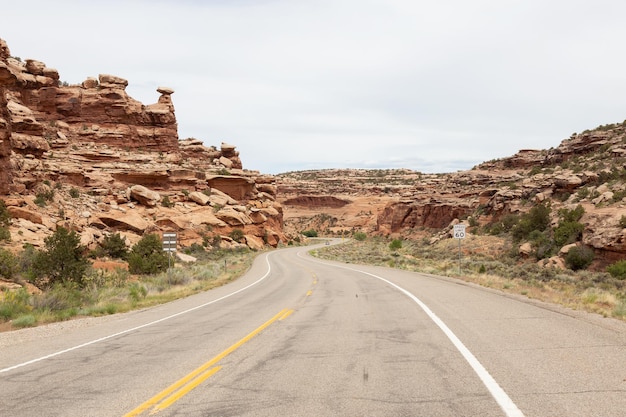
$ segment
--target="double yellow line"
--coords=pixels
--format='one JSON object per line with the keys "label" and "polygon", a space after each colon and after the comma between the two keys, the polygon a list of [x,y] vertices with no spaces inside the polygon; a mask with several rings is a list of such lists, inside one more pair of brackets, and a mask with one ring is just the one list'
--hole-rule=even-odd
{"label": "double yellow line", "polygon": [[130,417],[137,416],[141,414],[152,407],[150,414],[166,409],[200,384],[220,370],[222,366],[215,366],[218,362],[247,342],[277,320],[283,320],[293,313],[293,310],[287,309],[283,309],[276,315],[242,339],[192,372],[168,387],[133,410],[123,416]]}

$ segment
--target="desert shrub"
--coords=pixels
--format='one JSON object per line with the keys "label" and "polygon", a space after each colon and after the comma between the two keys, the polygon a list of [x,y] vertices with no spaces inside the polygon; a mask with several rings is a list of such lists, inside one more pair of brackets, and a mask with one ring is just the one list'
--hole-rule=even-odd
{"label": "desert shrub", "polygon": [[560,219],[564,222],[575,222],[579,221],[582,217],[584,215],[585,211],[582,205],[578,205],[575,209],[570,210],[565,208],[558,211]]}
{"label": "desert shrub", "polygon": [[21,314],[29,312],[32,308],[29,304],[30,295],[24,287],[19,289],[6,292],[3,299],[0,302],[0,319],[5,320],[9,320]]}
{"label": "desert shrub", "polygon": [[363,232],[356,232],[353,234],[353,238],[358,241],[362,241],[366,240],[367,236],[367,234]]}
{"label": "desert shrub", "polygon": [[70,231],[63,227],[59,227],[53,234],[44,240],[45,246],[44,250],[38,251],[34,257],[31,268],[34,276],[36,285],[41,286],[46,288],[59,283],[73,283],[83,287],[83,279],[90,264],[84,255],[85,249],[80,243],[80,238],[74,231]]}
{"label": "desert shrub", "polygon": [[37,321],[34,315],[32,314],[26,314],[18,317],[12,321],[12,326],[16,328],[34,327],[37,323]]}
{"label": "desert shrub", "polygon": [[242,240],[244,236],[244,232],[240,229],[234,229],[229,233],[229,237],[234,240],[232,241],[239,242]]}
{"label": "desert shrub", "polygon": [[18,263],[17,259],[10,251],[0,248],[0,276],[7,279],[11,279],[18,271]]}
{"label": "desert shrub", "polygon": [[551,256],[554,250],[554,246],[552,241],[546,232],[541,232],[534,229],[527,237],[532,246],[534,251],[534,255],[537,260],[545,259]]}
{"label": "desert shrub", "polygon": [[584,224],[577,222],[561,222],[554,230],[554,241],[557,246],[561,247],[565,245],[573,243],[581,239],[584,228]]}
{"label": "desert shrub", "polygon": [[606,269],[606,271],[613,277],[621,280],[626,279],[626,260],[621,260],[609,265]]}
{"label": "desert shrub", "polygon": [[308,230],[302,231],[302,235],[303,235],[307,237],[317,237],[318,235],[317,231],[316,231],[312,229]]}
{"label": "desert shrub", "polygon": [[508,214],[503,216],[500,220],[485,226],[485,232],[491,235],[498,235],[505,232],[510,232],[520,220],[520,216],[515,214]]}
{"label": "desert shrub", "polygon": [[169,198],[169,196],[165,195],[162,199],[161,201],[161,205],[164,207],[169,208],[173,207],[174,205]]}
{"label": "desert shrub", "polygon": [[11,235],[9,230],[8,227],[2,226],[0,226],[0,241],[10,241],[11,239]]}
{"label": "desert shrub", "polygon": [[135,274],[155,274],[166,270],[168,266],[168,260],[167,256],[162,249],[162,244],[158,234],[149,234],[144,237],[132,247],[127,259],[130,273]]}
{"label": "desert shrub", "polygon": [[570,249],[567,254],[565,258],[565,262],[568,267],[573,270],[577,270],[586,269],[590,265],[594,258],[594,254],[593,250],[586,246],[578,246]]}
{"label": "desert shrub", "polygon": [[70,197],[74,198],[78,198],[80,196],[80,192],[77,188],[73,187],[69,190]]}
{"label": "desert shrub", "polygon": [[116,259],[126,259],[128,252],[128,248],[125,239],[118,233],[106,235],[100,245],[105,255],[109,256]]}
{"label": "desert shrub", "polygon": [[197,243],[193,243],[188,247],[184,248],[183,251],[186,254],[194,256],[195,255],[201,255],[205,254],[206,251],[204,246]]}
{"label": "desert shrub", "polygon": [[574,209],[559,209],[558,214],[560,219],[559,223],[553,232],[553,236],[556,246],[561,247],[567,244],[573,243],[581,239],[584,228],[584,225],[579,222],[585,212],[583,206],[579,205]]}
{"label": "desert shrub", "polygon": [[4,200],[0,199],[0,241],[11,241],[11,236],[8,227],[10,223],[11,216],[5,204]]}
{"label": "desert shrub", "polygon": [[9,226],[10,222],[11,216],[4,200],[0,199],[0,226],[6,227]]}
{"label": "desert shrub", "polygon": [[34,201],[39,207],[44,207],[48,204],[46,203],[53,200],[55,194],[53,189],[52,189],[45,191],[41,191],[37,193]]}
{"label": "desert shrub", "polygon": [[626,215],[622,215],[619,222],[620,227],[625,228],[626,228]]}
{"label": "desert shrub", "polygon": [[69,285],[62,285],[58,283],[48,288],[45,292],[32,296],[32,305],[36,310],[45,311],[57,312],[65,310],[76,309],[83,304],[83,295],[77,286]]}
{"label": "desert shrub", "polygon": [[148,291],[146,287],[145,286],[138,283],[133,283],[129,288],[129,299],[130,297],[132,303],[135,304],[142,299],[144,299],[147,295]]}
{"label": "desert shrub", "polygon": [[402,248],[402,240],[398,239],[393,239],[391,243],[389,245],[389,249],[393,250],[397,250],[401,248]]}
{"label": "desert shrub", "polygon": [[518,241],[525,239],[529,236],[531,232],[536,231],[542,232],[550,225],[550,208],[544,204],[540,204],[535,206],[527,213],[521,216],[517,224],[512,228],[511,232],[514,238]]}

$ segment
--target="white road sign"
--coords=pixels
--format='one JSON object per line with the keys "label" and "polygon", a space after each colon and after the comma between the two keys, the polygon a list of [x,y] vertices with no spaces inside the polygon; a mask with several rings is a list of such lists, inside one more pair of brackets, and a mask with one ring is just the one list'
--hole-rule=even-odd
{"label": "white road sign", "polygon": [[455,224],[457,225],[453,225],[453,237],[459,239],[464,239],[466,235],[466,234],[465,230],[466,226],[465,224]]}
{"label": "white road sign", "polygon": [[163,250],[167,252],[176,252],[177,240],[177,234],[175,233],[163,233]]}

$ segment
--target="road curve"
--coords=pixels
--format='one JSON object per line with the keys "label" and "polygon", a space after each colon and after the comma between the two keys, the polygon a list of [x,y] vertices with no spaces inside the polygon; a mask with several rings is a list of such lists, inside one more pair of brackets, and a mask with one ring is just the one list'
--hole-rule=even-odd
{"label": "road curve", "polygon": [[290,248],[261,255],[246,275],[225,286],[159,307],[101,318],[75,321],[0,334],[0,415],[23,416],[189,416],[497,416],[513,417],[548,416],[558,417],[619,416],[626,410],[626,323],[532,301],[450,279],[390,269],[322,261],[306,255],[307,248]]}

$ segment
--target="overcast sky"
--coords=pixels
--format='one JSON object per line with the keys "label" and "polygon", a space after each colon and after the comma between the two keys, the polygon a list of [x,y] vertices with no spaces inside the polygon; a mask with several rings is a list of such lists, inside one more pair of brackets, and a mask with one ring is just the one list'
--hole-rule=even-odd
{"label": "overcast sky", "polygon": [[521,149],[549,149],[574,133],[626,119],[626,2],[619,0],[430,0],[173,0],[127,1],[0,0],[0,37],[6,40],[13,56],[37,59],[58,70],[62,81],[76,83],[105,72],[129,80],[128,94],[146,104],[157,102],[159,86],[172,87],[180,138],[195,137],[218,147],[222,141],[236,145],[245,168],[268,173],[327,168],[407,168],[423,172],[449,172],[468,169],[481,162],[512,155]]}

